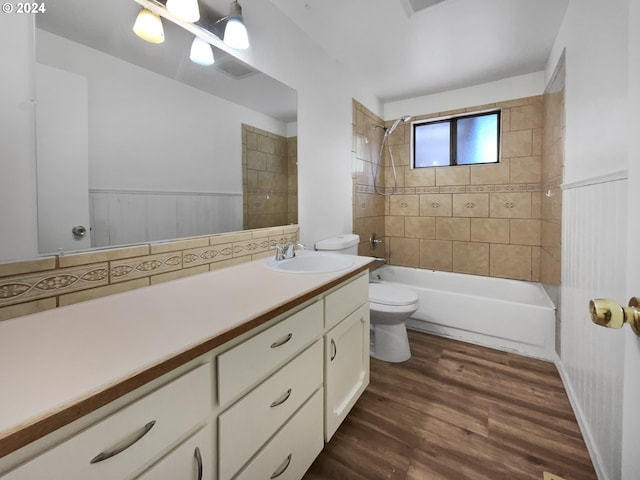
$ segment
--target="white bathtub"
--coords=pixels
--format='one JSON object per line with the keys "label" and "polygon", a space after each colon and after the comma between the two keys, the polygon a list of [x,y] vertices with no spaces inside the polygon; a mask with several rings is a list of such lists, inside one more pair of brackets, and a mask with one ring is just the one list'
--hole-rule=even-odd
{"label": "white bathtub", "polygon": [[371,272],[370,281],[398,284],[409,287],[419,295],[420,308],[407,322],[408,327],[500,349],[551,360],[555,358],[555,307],[541,284],[521,281],[386,265]]}

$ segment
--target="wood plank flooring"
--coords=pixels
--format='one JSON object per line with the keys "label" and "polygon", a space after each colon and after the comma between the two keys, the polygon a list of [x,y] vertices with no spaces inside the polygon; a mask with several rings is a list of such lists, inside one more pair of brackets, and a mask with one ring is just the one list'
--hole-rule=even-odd
{"label": "wood plank flooring", "polygon": [[543,470],[570,480],[593,480],[597,478],[560,378],[553,364],[419,332],[409,331],[413,358],[401,364],[391,364],[371,359],[371,383],[353,410],[306,474],[304,480],[375,480],[379,479],[434,480],[496,480],[543,479]]}

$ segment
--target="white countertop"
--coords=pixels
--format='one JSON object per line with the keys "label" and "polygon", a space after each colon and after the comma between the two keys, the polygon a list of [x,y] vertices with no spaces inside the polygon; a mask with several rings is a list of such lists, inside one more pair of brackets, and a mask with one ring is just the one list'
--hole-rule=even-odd
{"label": "white countertop", "polygon": [[373,259],[369,257],[354,257],[354,265],[347,270],[321,274],[286,274],[265,269],[263,259],[207,273],[5,321],[0,322],[0,440],[62,409],[82,401],[94,394],[194,347],[256,319],[370,264]]}

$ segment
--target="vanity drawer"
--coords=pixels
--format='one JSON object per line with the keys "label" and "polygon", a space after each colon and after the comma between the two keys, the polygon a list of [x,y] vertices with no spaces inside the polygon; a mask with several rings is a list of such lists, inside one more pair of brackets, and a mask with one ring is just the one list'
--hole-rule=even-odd
{"label": "vanity drawer", "polygon": [[169,479],[192,480],[214,480],[216,471],[213,442],[213,430],[210,424],[195,434],[140,476],[135,480],[165,480]]}
{"label": "vanity drawer", "polygon": [[325,329],[330,329],[362,305],[368,302],[369,294],[369,281],[368,273],[364,272],[358,277],[325,297]]}
{"label": "vanity drawer", "polygon": [[[197,427],[205,423],[212,407],[212,366],[208,363],[194,369],[115,413],[8,474],[3,480],[75,479],[110,480],[126,478],[154,460],[165,450]],[[104,453],[103,457],[118,452],[100,461],[99,454]]]}
{"label": "vanity drawer", "polygon": [[217,357],[218,385],[218,397],[221,408],[246,391],[280,365],[284,364],[292,356],[314,340],[322,335],[323,315],[323,301],[319,301],[296,313]]}
{"label": "vanity drawer", "polygon": [[[268,440],[323,383],[323,342],[319,340],[310,347],[219,416],[219,480],[229,480]],[[321,421],[323,417],[321,412],[318,416]]]}
{"label": "vanity drawer", "polygon": [[300,480],[324,447],[323,436],[323,392],[320,388],[296,414],[257,455],[234,480],[267,480],[276,478],[280,480]]}

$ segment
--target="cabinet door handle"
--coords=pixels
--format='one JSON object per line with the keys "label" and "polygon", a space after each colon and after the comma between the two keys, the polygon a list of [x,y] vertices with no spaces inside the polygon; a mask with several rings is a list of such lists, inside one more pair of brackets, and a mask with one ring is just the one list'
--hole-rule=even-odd
{"label": "cabinet door handle", "polygon": [[282,404],[289,399],[289,398],[291,394],[292,390],[290,387],[284,394],[273,402],[271,403],[270,407],[272,408],[278,406]]}
{"label": "cabinet door handle", "polygon": [[273,473],[270,477],[270,479],[274,479],[278,477],[284,473],[290,465],[292,457],[292,453],[290,453],[287,457],[282,463]]}
{"label": "cabinet door handle", "polygon": [[290,333],[281,338],[275,342],[271,344],[271,348],[276,348],[281,346],[285,344],[289,341],[290,341],[293,335],[294,334]]}
{"label": "cabinet door handle", "polygon": [[194,457],[196,462],[197,468],[197,480],[202,480],[203,476],[203,466],[201,454],[199,448],[200,447],[196,447],[194,453]]}
{"label": "cabinet door handle", "polygon": [[337,347],[335,342],[334,339],[331,339],[331,354],[330,361],[333,361],[335,358],[337,354]]}
{"label": "cabinet door handle", "polygon": [[154,420],[145,425],[142,429],[122,441],[111,449],[105,452],[102,452],[95,456],[90,462],[92,464],[100,462],[112,457],[120,453],[130,447],[145,436],[151,429],[155,425],[156,421]]}

